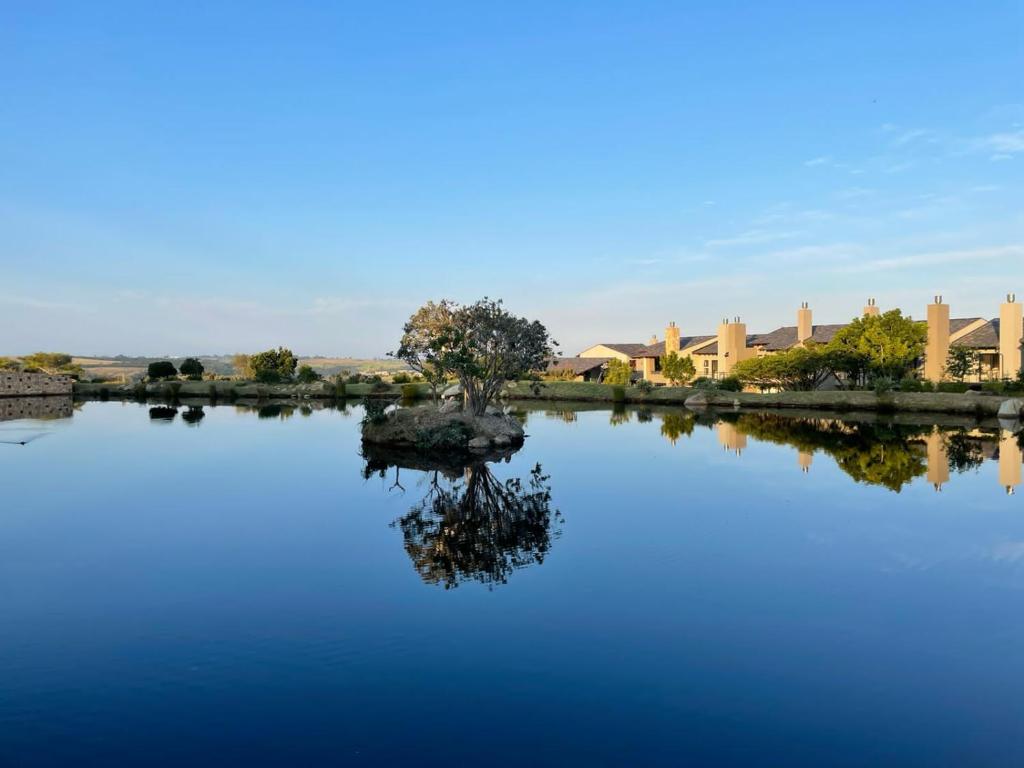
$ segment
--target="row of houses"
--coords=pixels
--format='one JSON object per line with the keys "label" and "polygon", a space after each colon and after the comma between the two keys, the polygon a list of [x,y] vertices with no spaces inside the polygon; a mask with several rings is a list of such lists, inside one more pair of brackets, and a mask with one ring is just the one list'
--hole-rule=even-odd
{"label": "row of houses", "polygon": [[[634,378],[661,384],[668,382],[661,372],[661,358],[671,352],[692,358],[697,375],[715,379],[726,377],[738,362],[759,356],[769,355],[813,342],[826,345],[846,324],[814,325],[811,307],[804,302],[796,311],[796,325],[783,326],[766,333],[751,334],[739,317],[722,319],[715,334],[686,335],[673,321],[666,327],[663,341],[652,335],[647,343],[600,343],[585,349],[574,358],[560,358],[550,363],[549,372],[572,376],[580,381],[601,381],[610,360],[615,359],[628,363],[634,372]],[[970,317],[951,318],[949,306],[937,295],[926,309],[928,336],[921,372],[925,379],[935,382],[943,380],[950,347],[967,347],[977,352],[978,367],[966,380],[974,382],[1015,377],[1021,368],[1024,331],[1024,313],[1014,294],[1008,294],[996,318]],[[879,315],[881,311],[873,298],[863,307],[863,316]]]}

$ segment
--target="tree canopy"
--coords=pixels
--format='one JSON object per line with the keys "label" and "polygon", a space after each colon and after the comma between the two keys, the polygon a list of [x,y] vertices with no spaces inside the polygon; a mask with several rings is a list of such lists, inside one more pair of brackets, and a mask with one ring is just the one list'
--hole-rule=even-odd
{"label": "tree canopy", "polygon": [[681,385],[691,380],[696,375],[696,369],[691,357],[687,356],[682,356],[675,352],[670,352],[661,358],[661,370],[663,375],[675,386]]}
{"label": "tree canopy", "polygon": [[185,359],[180,366],[180,373],[190,379],[195,380],[201,379],[205,369],[203,365],[198,359],[190,357]]}
{"label": "tree canopy", "polygon": [[899,309],[894,309],[879,315],[858,317],[839,330],[827,346],[837,356],[836,361],[842,365],[848,375],[856,379],[865,374],[899,380],[913,371],[924,352],[927,335],[927,326],[903,315]]}
{"label": "tree canopy", "polygon": [[604,383],[616,386],[624,386],[630,383],[633,371],[627,362],[613,358],[608,362],[606,371],[603,379]]}
{"label": "tree canopy", "polygon": [[446,300],[422,306],[406,323],[399,349],[392,354],[423,375],[435,390],[438,383],[449,376],[456,377],[462,387],[467,410],[476,415],[481,415],[505,382],[519,378],[542,368],[553,353],[553,344],[546,329],[540,322],[514,316],[503,308],[502,302],[485,298],[472,304],[462,306]]}
{"label": "tree canopy", "polygon": [[163,360],[165,361],[156,361],[149,364],[147,370],[148,377],[153,380],[165,378],[169,378],[177,376],[178,372],[171,361]]}
{"label": "tree canopy", "polygon": [[254,378],[261,381],[274,382],[290,379],[294,374],[298,361],[293,352],[289,349],[279,346],[276,350],[272,349],[252,355],[248,358],[248,367]]}
{"label": "tree canopy", "polygon": [[796,347],[776,353],[741,361],[733,367],[732,374],[738,378],[745,384],[755,386],[763,390],[774,389],[807,391],[817,389],[834,373],[837,365],[836,356],[825,345],[809,344],[803,347]]}
{"label": "tree canopy", "polygon": [[946,375],[958,382],[963,382],[966,376],[976,369],[978,365],[978,353],[973,349],[961,346],[951,346],[949,350],[946,362]]}

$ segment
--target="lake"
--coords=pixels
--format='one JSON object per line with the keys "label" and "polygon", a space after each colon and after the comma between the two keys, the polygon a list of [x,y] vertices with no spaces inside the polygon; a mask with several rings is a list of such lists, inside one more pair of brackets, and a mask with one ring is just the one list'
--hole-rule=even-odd
{"label": "lake", "polygon": [[0,427],[0,764],[7,765],[705,765],[1019,765],[1024,759],[1024,504],[1016,494],[1021,474],[1020,439],[994,422],[977,425],[938,419],[939,425],[808,414],[728,414],[696,417],[681,408],[613,409],[554,403],[517,408],[529,436],[521,451],[486,462],[430,465],[406,455],[360,455],[360,407],[182,406],[111,402],[66,403],[34,416],[10,408]]}

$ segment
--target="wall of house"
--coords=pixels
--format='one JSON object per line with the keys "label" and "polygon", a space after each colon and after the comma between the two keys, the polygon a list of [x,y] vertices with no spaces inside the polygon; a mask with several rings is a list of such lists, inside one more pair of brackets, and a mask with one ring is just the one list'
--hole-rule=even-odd
{"label": "wall of house", "polygon": [[631,362],[631,358],[627,355],[623,353],[600,344],[598,344],[580,352],[577,356],[581,358],[615,358],[624,362]]}
{"label": "wall of house", "polygon": [[73,380],[66,376],[52,376],[44,374],[12,372],[14,373],[0,373],[0,397],[16,397],[50,395],[72,395]]}

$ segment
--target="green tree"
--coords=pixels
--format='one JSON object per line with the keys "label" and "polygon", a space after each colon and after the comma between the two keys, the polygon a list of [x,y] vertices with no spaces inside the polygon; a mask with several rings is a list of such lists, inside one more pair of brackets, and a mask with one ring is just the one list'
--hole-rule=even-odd
{"label": "green tree", "polygon": [[431,300],[417,310],[403,327],[403,334],[397,350],[388,354],[407,363],[413,370],[421,375],[431,388],[432,399],[436,405],[439,398],[439,389],[445,384],[450,373],[445,367],[445,355],[449,351],[446,346],[452,334],[456,304],[447,300],[442,300],[436,303]]}
{"label": "green tree", "polygon": [[873,377],[887,377],[898,381],[914,370],[924,351],[927,335],[926,325],[903,316],[900,310],[894,309],[879,315],[855,318],[851,323],[839,330],[826,347],[836,355],[835,360],[840,370],[850,378],[860,382],[867,375]]}
{"label": "green tree", "polygon": [[674,385],[678,386],[684,384],[692,379],[696,373],[696,369],[691,356],[682,356],[674,352],[670,352],[661,358],[661,370],[663,375]]}
{"label": "green tree", "polygon": [[455,376],[461,385],[467,410],[474,415],[482,415],[489,404],[498,394],[503,384],[541,369],[553,353],[553,344],[546,329],[541,323],[512,315],[502,307],[502,302],[485,298],[470,305],[459,306],[449,302],[441,302],[447,314],[429,328],[422,329],[415,321],[417,314],[407,323],[403,343],[411,329],[423,337],[417,339],[415,344],[402,344],[394,356],[404,360],[412,367],[428,362],[427,368]]}
{"label": "green tree", "polygon": [[151,380],[156,380],[176,377],[178,372],[172,362],[164,360],[165,361],[157,361],[153,362],[148,365],[147,374]]}
{"label": "green tree", "polygon": [[253,375],[257,380],[271,383],[290,379],[294,374],[298,361],[293,352],[289,349],[279,346],[276,350],[272,349],[249,356],[249,367]]}
{"label": "green tree", "polygon": [[609,360],[603,381],[607,384],[615,386],[624,386],[629,384],[632,376],[632,370],[627,362],[616,359]]}
{"label": "green tree", "polygon": [[189,357],[185,359],[180,366],[180,373],[191,380],[199,380],[201,379],[205,369],[203,365],[198,359]]}
{"label": "green tree", "polygon": [[301,365],[297,371],[296,378],[299,383],[307,384],[316,382],[322,379],[322,376],[309,365]]}
{"label": "green tree", "polygon": [[833,375],[835,361],[832,354],[822,345],[810,343],[805,346],[793,348],[776,353],[741,361],[733,367],[732,374],[742,382],[759,388],[763,391],[771,389],[809,391],[817,389]]}
{"label": "green tree", "polygon": [[946,370],[947,375],[958,382],[963,382],[966,376],[978,368],[978,353],[973,349],[957,345],[958,346],[951,346],[947,355]]}

